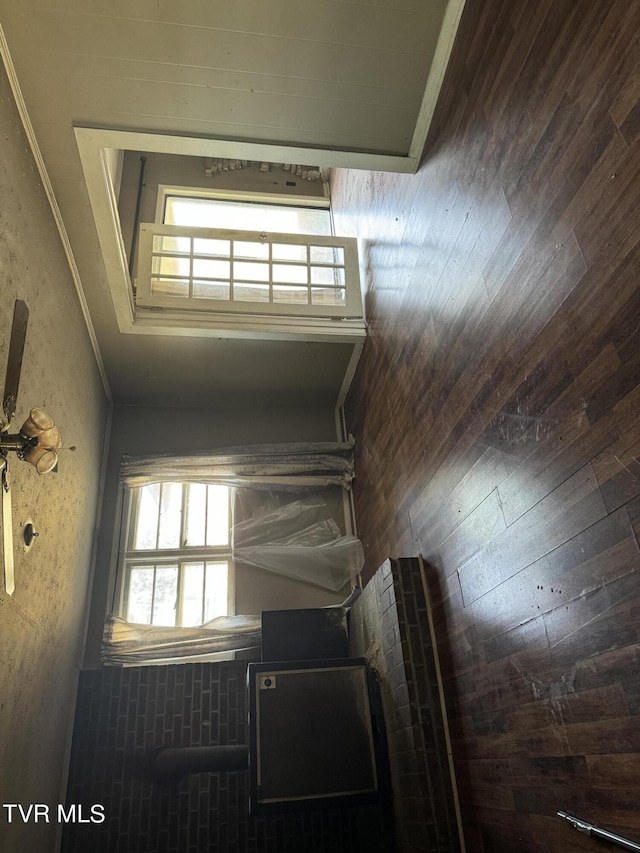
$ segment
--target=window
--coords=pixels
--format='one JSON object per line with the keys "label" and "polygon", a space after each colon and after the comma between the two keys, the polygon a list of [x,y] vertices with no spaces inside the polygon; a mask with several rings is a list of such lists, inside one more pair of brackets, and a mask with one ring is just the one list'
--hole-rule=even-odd
{"label": "window", "polygon": [[233,614],[233,578],[231,554],[231,488],[224,486],[199,483],[163,482],[130,490],[121,574],[120,613],[129,622],[162,626],[198,626],[218,616]]}
{"label": "window", "polygon": [[356,239],[333,236],[328,196],[285,197],[263,193],[235,192],[159,185],[155,223],[140,223],[135,298],[135,312],[149,310],[194,326],[201,322],[240,329],[248,337],[253,329],[263,334],[303,334],[302,325],[339,333],[338,324],[347,321],[363,322]]}
{"label": "window", "polygon": [[[178,300],[188,300],[205,308],[208,299],[223,302],[237,310],[247,303],[255,303],[263,310],[277,310],[279,306],[295,306],[308,312],[325,307],[329,313],[345,308],[347,299],[345,247],[330,238],[329,244],[315,245],[307,239],[290,234],[272,241],[266,236],[248,232],[215,231],[163,225],[158,227],[168,233],[147,234],[142,225],[141,246],[145,255],[151,253],[151,272],[149,282],[149,300],[162,307],[182,305]],[[146,304],[141,283],[139,304]]]}
{"label": "window", "polygon": [[198,197],[176,194],[165,191],[161,196],[163,203],[162,223],[169,225],[256,231],[269,231],[283,233],[328,236],[332,235],[332,224],[329,209],[303,205],[299,206],[272,202],[243,201],[208,197]]}

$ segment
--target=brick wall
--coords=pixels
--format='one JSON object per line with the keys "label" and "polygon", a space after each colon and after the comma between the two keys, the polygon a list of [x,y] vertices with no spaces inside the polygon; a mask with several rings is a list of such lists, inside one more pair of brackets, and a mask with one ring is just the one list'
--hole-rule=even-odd
{"label": "brick wall", "polygon": [[393,794],[395,833],[398,853],[459,853],[460,848],[442,715],[438,690],[433,646],[429,629],[427,608],[418,559],[386,560],[370,581],[351,613],[351,634],[352,654],[364,655],[379,674],[386,725]]}
{"label": "brick wall", "polygon": [[120,669],[109,668],[81,673],[76,714],[67,801],[83,805],[83,816],[89,818],[91,804],[104,805],[106,820],[102,823],[68,824],[63,833],[62,853],[190,853],[209,851],[220,853],[352,853],[365,850],[366,834],[362,832],[363,811],[353,807],[250,818],[247,803],[248,774],[244,771],[193,774],[168,787],[154,780],[149,765],[161,747],[248,743],[246,704],[246,665],[240,661]]}
{"label": "brick wall", "polygon": [[416,752],[419,759],[419,778],[424,810],[425,828],[429,849],[441,853],[460,849],[447,747],[436,672],[436,661],[428,618],[427,607],[418,558],[404,558],[391,561],[400,637],[407,680],[407,685],[412,716]]}

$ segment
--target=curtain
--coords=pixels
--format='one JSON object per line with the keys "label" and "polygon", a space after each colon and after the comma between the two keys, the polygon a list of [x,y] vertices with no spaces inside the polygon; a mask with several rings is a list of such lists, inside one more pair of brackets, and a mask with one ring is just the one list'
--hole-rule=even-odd
{"label": "curtain", "polygon": [[[235,561],[300,580],[334,592],[354,581],[364,564],[364,555],[360,541],[354,536],[342,534],[322,493],[328,487],[336,485],[349,490],[354,475],[353,453],[354,439],[350,436],[348,442],[306,443],[241,446],[177,457],[168,455],[124,458],[120,475],[126,489],[171,480],[229,485],[235,488],[232,554]],[[259,646],[260,617],[255,616],[220,617],[192,629],[129,624],[118,617],[111,617],[107,623],[103,648],[103,662],[115,664],[195,659],[218,652],[242,650]]]}
{"label": "curtain", "polygon": [[196,453],[179,456],[161,455],[125,458],[121,467],[121,475],[124,485],[132,487],[168,480],[215,483],[264,489],[297,490],[334,485],[349,489],[354,475],[353,454],[354,439],[351,435],[346,442],[299,443],[240,446],[225,448],[207,453]]}
{"label": "curtain", "polygon": [[236,651],[261,647],[261,620],[259,616],[223,616],[197,627],[189,628],[166,627],[134,624],[115,616],[109,616],[105,628],[102,652],[102,662],[111,665],[129,665],[174,663],[186,660],[195,661],[222,652]]}
{"label": "curtain", "polygon": [[364,556],[360,542],[355,536],[343,535],[333,517],[329,506],[320,493],[313,493],[291,501],[285,493],[252,491],[248,489],[238,489],[235,496],[234,507],[235,521],[232,528],[232,554],[236,561],[312,584],[331,591],[337,592],[358,575],[364,563]]}
{"label": "curtain", "polygon": [[[219,617],[201,626],[190,628],[174,628],[134,624],[116,616],[109,616],[105,628],[102,652],[102,661],[104,665],[119,666],[152,665],[203,660],[218,653],[260,648],[261,643],[261,616],[249,616]],[[360,587],[354,587],[351,593],[343,603],[332,607],[348,609],[357,601],[361,593]]]}

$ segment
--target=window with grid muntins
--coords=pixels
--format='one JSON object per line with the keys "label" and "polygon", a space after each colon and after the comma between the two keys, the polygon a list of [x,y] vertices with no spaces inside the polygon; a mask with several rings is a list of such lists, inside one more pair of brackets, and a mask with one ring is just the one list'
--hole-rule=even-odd
{"label": "window with grid muntins", "polygon": [[348,238],[210,229],[147,223],[141,225],[136,304],[141,307],[169,308],[328,317],[356,317],[361,315],[361,303],[358,278],[356,241]]}
{"label": "window with grid muntins", "polygon": [[130,622],[163,626],[196,626],[233,611],[232,585],[230,489],[225,486],[198,483],[164,482],[130,489],[125,548],[122,561],[120,607],[121,615]]}

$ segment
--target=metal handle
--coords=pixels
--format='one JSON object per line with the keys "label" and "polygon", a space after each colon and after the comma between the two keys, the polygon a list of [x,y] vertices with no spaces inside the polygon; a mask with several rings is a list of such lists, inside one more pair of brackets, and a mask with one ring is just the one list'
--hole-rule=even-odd
{"label": "metal handle", "polygon": [[597,838],[620,846],[627,850],[636,851],[640,851],[640,843],[628,839],[590,823],[582,819],[562,811],[558,811],[557,816],[567,821],[577,830]]}

